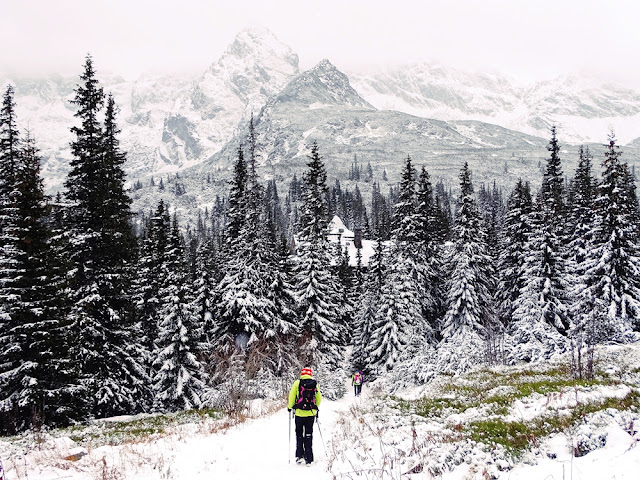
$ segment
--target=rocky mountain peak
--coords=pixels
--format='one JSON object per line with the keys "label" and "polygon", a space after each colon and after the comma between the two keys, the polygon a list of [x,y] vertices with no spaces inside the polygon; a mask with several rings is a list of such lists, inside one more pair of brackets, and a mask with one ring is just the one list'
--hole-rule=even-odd
{"label": "rocky mountain peak", "polygon": [[330,106],[345,106],[369,109],[375,108],[362,98],[351,85],[347,76],[338,69],[328,59],[324,59],[315,66],[299,75],[288,84],[278,97],[277,102],[295,103],[312,108],[320,108]]}
{"label": "rocky mountain peak", "polygon": [[290,77],[299,74],[299,62],[298,55],[287,45],[279,41],[271,31],[262,27],[254,26],[241,31],[236,36],[234,40],[227,48],[218,61],[211,66],[210,72],[216,76],[225,75],[229,77],[240,74],[260,80],[269,80],[274,76]]}
{"label": "rocky mountain peak", "polygon": [[239,32],[223,54],[194,85],[192,100],[193,108],[202,112],[203,118],[214,118],[222,106],[226,111],[232,104],[235,111],[244,111],[259,110],[269,97],[276,94],[294,77],[299,74],[298,57],[290,47],[281,42],[266,28],[254,26]]}
{"label": "rocky mountain peak", "polygon": [[275,60],[283,63],[292,69],[297,73],[299,68],[299,62],[298,55],[287,45],[279,41],[271,31],[261,26],[253,26],[243,30],[237,34],[234,40],[226,50],[221,59],[224,64],[224,58],[233,57],[260,63],[271,63]]}

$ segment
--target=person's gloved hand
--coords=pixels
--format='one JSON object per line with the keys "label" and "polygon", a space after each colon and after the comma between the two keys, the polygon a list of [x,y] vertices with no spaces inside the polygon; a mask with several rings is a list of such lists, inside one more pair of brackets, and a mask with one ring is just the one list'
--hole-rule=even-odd
{"label": "person's gloved hand", "polygon": [[290,411],[293,409],[289,408],[287,410],[288,412],[292,412]]}

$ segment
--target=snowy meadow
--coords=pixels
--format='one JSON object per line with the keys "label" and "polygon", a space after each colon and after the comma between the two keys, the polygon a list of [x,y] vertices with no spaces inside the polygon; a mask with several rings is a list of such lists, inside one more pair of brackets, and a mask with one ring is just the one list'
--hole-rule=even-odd
{"label": "snowy meadow", "polygon": [[238,412],[194,411],[168,415],[144,415],[97,420],[86,426],[27,433],[1,441],[0,452],[8,479],[48,480],[62,477],[75,480],[255,478],[278,479],[303,473],[317,479],[542,479],[635,479],[640,465],[640,346],[600,347],[596,355],[597,375],[590,381],[576,381],[571,376],[566,357],[553,362],[509,367],[481,368],[459,376],[440,376],[421,387],[389,392],[390,385],[382,381],[365,384],[362,396],[355,398],[350,389],[341,400],[327,401],[321,409],[320,424],[314,434],[315,463],[309,471],[291,461],[293,453],[288,437],[288,419],[282,402],[250,401]]}

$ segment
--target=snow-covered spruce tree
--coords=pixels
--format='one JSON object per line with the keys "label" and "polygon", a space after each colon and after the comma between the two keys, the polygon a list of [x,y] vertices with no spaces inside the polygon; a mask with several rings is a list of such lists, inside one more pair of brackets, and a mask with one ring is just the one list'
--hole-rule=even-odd
{"label": "snow-covered spruce tree", "polygon": [[11,328],[11,311],[18,299],[14,284],[15,278],[20,275],[16,257],[18,253],[16,246],[18,239],[16,231],[19,214],[16,203],[18,194],[16,182],[16,170],[18,166],[20,151],[20,139],[16,119],[14,96],[14,88],[9,84],[3,98],[2,108],[0,112],[0,316],[0,336],[4,336],[2,330]]}
{"label": "snow-covered spruce tree", "polygon": [[612,133],[603,164],[602,180],[598,188],[595,203],[596,219],[591,241],[583,262],[584,272],[575,294],[586,303],[589,309],[580,316],[576,325],[584,325],[584,329],[593,331],[596,342],[612,340],[624,340],[632,329],[640,330],[640,263],[638,246],[634,231],[635,227],[630,218],[634,209],[633,205],[634,199],[627,185],[628,169],[626,163],[620,161],[620,152]]}
{"label": "snow-covered spruce tree", "polygon": [[454,244],[450,258],[451,271],[447,285],[447,310],[443,320],[442,339],[438,346],[437,359],[435,367],[440,372],[460,372],[487,360],[486,335],[487,329],[492,328],[494,304],[490,294],[494,273],[485,241],[485,233],[482,228],[482,220],[474,198],[470,170],[466,162],[459,176],[461,190],[453,230]]}
{"label": "snow-covered spruce tree", "polygon": [[511,316],[513,320],[510,330],[512,344],[508,355],[510,362],[527,361],[538,361],[566,349],[566,335],[569,326],[567,311],[567,283],[565,262],[563,229],[566,216],[563,190],[564,186],[555,127],[553,127],[551,139],[547,148],[551,154],[548,160],[542,184],[530,217],[532,228],[525,250],[524,269],[526,281],[517,300],[517,307]]}
{"label": "snow-covered spruce tree", "polygon": [[237,158],[234,164],[234,175],[230,183],[230,188],[227,212],[226,211],[227,222],[225,229],[225,246],[228,247],[232,244],[240,239],[240,233],[246,222],[246,199],[247,177],[247,165],[244,156],[243,148],[239,147],[237,151]]}
{"label": "snow-covered spruce tree", "polygon": [[7,221],[4,216],[7,213],[3,210],[7,208],[10,197],[15,185],[15,174],[21,147],[20,136],[17,126],[17,122],[15,110],[14,91],[14,87],[9,84],[3,98],[2,107],[0,110],[0,200],[3,211],[0,211],[0,230]]}
{"label": "snow-covered spruce tree", "polygon": [[205,386],[203,379],[203,369],[198,359],[201,333],[197,317],[191,306],[193,302],[185,259],[184,241],[179,230],[177,218],[174,216],[167,244],[167,249],[163,266],[165,270],[164,281],[159,293],[161,301],[159,311],[160,320],[154,365],[156,373],[153,379],[154,403],[154,411],[169,411],[186,410],[201,407]]}
{"label": "snow-covered spruce tree", "polygon": [[[597,189],[597,181],[593,175],[591,162],[592,158],[588,148],[579,147],[579,162],[573,179],[569,187],[569,193],[567,202],[569,242],[566,255],[568,276],[570,283],[571,302],[569,306],[570,311],[571,325],[569,335],[576,361],[581,358],[581,349],[585,346],[590,349],[596,340],[593,321],[593,300],[589,295],[585,296],[580,293],[586,293],[583,284],[586,265],[585,261],[587,257],[589,250],[593,244],[595,201]],[[581,376],[581,362],[576,362],[578,376]]]}
{"label": "snow-covered spruce tree", "polygon": [[326,170],[319,153],[318,145],[314,143],[311,148],[307,169],[303,175],[302,202],[299,220],[300,225],[295,270],[295,289],[301,335],[300,362],[332,370],[339,366],[343,357],[343,348],[346,342],[346,334],[343,299],[339,283],[331,268],[330,246],[326,236],[328,223],[327,208],[325,201],[327,189],[326,180]]}
{"label": "snow-covered spruce tree", "polygon": [[23,274],[25,252],[21,250],[22,224],[24,224],[19,206],[22,195],[19,186],[19,178],[21,147],[16,123],[15,106],[13,98],[13,88],[9,85],[4,96],[2,109],[0,113],[0,300],[0,398],[1,429],[8,433],[24,428],[28,420],[18,404],[22,391],[22,375],[20,368],[26,356],[24,343],[29,340],[19,338],[21,317],[20,311],[23,306],[23,286],[20,281]]}
{"label": "snow-covered spruce tree", "polygon": [[155,359],[156,344],[158,340],[158,328],[160,321],[160,313],[161,303],[160,290],[166,282],[167,269],[165,265],[168,241],[171,227],[168,207],[161,198],[155,211],[150,213],[147,223],[142,235],[137,271],[134,287],[138,324],[138,328],[141,333],[140,343],[142,344],[144,357],[143,363],[148,377],[152,379],[155,375],[153,364]]}
{"label": "snow-covered spruce tree", "polygon": [[13,85],[8,85],[3,97],[2,107],[0,113],[0,194],[4,196],[9,194],[15,174],[15,171],[20,151],[20,134],[17,125],[14,96],[15,93]]}
{"label": "snow-covered spruce tree", "polygon": [[377,371],[381,373],[392,370],[399,359],[402,351],[410,343],[415,325],[416,315],[421,320],[420,305],[415,303],[408,303],[408,299],[416,300],[415,284],[409,275],[409,271],[405,268],[406,264],[389,265],[390,274],[382,288],[381,295],[370,330],[371,334],[367,350],[367,355],[370,365]]}
{"label": "snow-covered spruce tree", "polygon": [[445,292],[443,243],[445,236],[441,223],[444,213],[440,210],[427,170],[423,167],[418,178],[416,196],[416,211],[418,230],[418,238],[415,244],[417,248],[417,263],[420,267],[423,291],[421,310],[423,321],[413,333],[413,339],[400,358],[400,364],[394,368],[393,382],[396,387],[412,382],[424,383],[433,376],[433,370],[429,368],[435,355],[434,348],[440,336],[440,321],[444,314],[445,300]]}
{"label": "snow-covered spruce tree", "polygon": [[588,147],[579,146],[579,161],[572,183],[571,181],[567,208],[568,213],[567,221],[569,233],[568,259],[572,263],[571,268],[578,276],[581,271],[580,266],[584,259],[593,234],[593,213],[598,184],[592,170],[592,156]]}
{"label": "snow-covered spruce tree", "polygon": [[91,57],[87,56],[80,84],[76,88],[73,103],[77,108],[76,116],[81,124],[71,128],[75,138],[71,144],[72,158],[65,185],[68,204],[66,211],[67,248],[66,252],[70,265],[68,289],[67,293],[70,307],[69,318],[76,334],[71,350],[80,365],[89,396],[92,413],[97,416],[131,413],[141,409],[148,383],[140,358],[139,332],[135,329],[131,285],[135,255],[135,241],[130,220],[130,199],[124,189],[124,173],[122,167],[126,157],[119,149],[115,119],[117,111],[112,99],[108,100],[103,126],[100,120],[105,95],[96,78]]}
{"label": "snow-covered spruce tree", "polygon": [[370,345],[371,329],[374,322],[387,272],[384,247],[381,237],[379,235],[373,243],[373,254],[369,260],[369,268],[365,276],[361,294],[354,317],[355,327],[351,342],[352,346],[352,352],[351,363],[352,367],[363,371],[368,375],[373,374],[373,366],[370,361],[368,350]]}
{"label": "snow-covered spruce tree", "polygon": [[208,350],[213,340],[215,301],[216,303],[215,293],[217,284],[220,279],[219,266],[220,261],[217,246],[217,239],[212,236],[205,239],[198,247],[196,257],[196,274],[194,286],[194,312],[198,318],[199,325],[202,325],[202,350]]}
{"label": "snow-covered spruce tree", "polygon": [[[552,125],[551,132],[551,137],[547,149],[550,153],[550,157],[548,158],[541,188],[541,198],[544,206],[543,213],[548,216],[559,215],[565,215],[564,178],[559,154],[560,150],[560,146],[557,139],[556,127]],[[558,217],[556,217],[556,223],[558,223]]]}
{"label": "snow-covered spruce tree", "polygon": [[268,194],[259,182],[257,171],[258,152],[257,137],[252,116],[250,121],[247,142],[249,156],[247,164],[247,201],[248,208],[247,223],[242,234],[243,240],[249,240],[248,249],[257,270],[260,274],[262,292],[274,305],[266,341],[254,357],[249,359],[254,369],[262,369],[280,375],[291,362],[289,341],[296,330],[293,311],[295,299],[291,284],[291,277],[288,265],[288,248],[284,249],[282,236],[284,225],[280,223],[281,219],[276,190],[274,182]]}
{"label": "snow-covered spruce tree", "polygon": [[419,226],[418,251],[424,265],[423,275],[425,280],[425,296],[422,301],[423,317],[435,333],[439,334],[438,323],[443,314],[444,282],[444,271],[442,241],[438,228],[438,212],[429,175],[423,166],[418,181],[416,199],[416,211]]}
{"label": "snow-covered spruce tree", "polygon": [[529,184],[519,179],[507,202],[507,210],[500,239],[500,251],[497,270],[499,277],[496,299],[498,316],[503,326],[508,328],[512,320],[512,315],[517,305],[517,301],[521,290],[525,284],[524,259],[526,245],[532,230],[530,223],[530,216],[532,209],[532,199]]}
{"label": "snow-covered spruce tree", "polygon": [[40,175],[40,160],[33,140],[28,134],[22,145],[15,168],[15,206],[18,220],[14,225],[15,245],[15,267],[19,274],[12,282],[18,300],[12,304],[9,322],[4,325],[3,334],[0,340],[2,348],[0,395],[2,424],[0,429],[6,432],[22,430],[31,426],[38,427],[45,423],[51,425],[65,425],[81,417],[80,412],[73,410],[73,390],[80,389],[76,372],[68,352],[68,329],[59,306],[58,298],[60,293],[55,282],[54,263],[50,229],[47,220],[48,208]]}
{"label": "snow-covered spruce tree", "polygon": [[[231,182],[227,215],[227,224],[225,229],[224,264],[223,268],[226,273],[221,280],[217,288],[218,301],[214,335],[215,348],[223,357],[230,357],[237,349],[244,350],[250,341],[256,341],[268,326],[268,318],[266,310],[272,310],[273,305],[265,305],[262,301],[265,297],[257,298],[253,295],[257,287],[256,272],[248,268],[249,244],[250,240],[244,236],[249,222],[254,223],[256,212],[249,212],[249,203],[247,166],[242,148],[239,148],[234,166],[234,176]],[[252,232],[252,238],[256,232]]]}
{"label": "snow-covered spruce tree", "polygon": [[421,225],[416,206],[416,187],[415,170],[408,156],[402,171],[398,201],[395,205],[392,239],[392,246],[389,253],[389,262],[388,275],[382,288],[377,310],[371,329],[371,339],[367,349],[371,365],[383,371],[390,371],[398,361],[403,359],[400,354],[404,351],[406,359],[412,356],[426,344],[434,343],[435,334],[432,328],[423,317],[424,306],[431,303],[426,294],[427,277],[425,252],[421,248]]}
{"label": "snow-covered spruce tree", "polygon": [[[225,274],[216,290],[217,306],[214,335],[214,346],[220,357],[217,382],[225,381],[232,388],[228,373],[230,365],[238,366],[238,359],[231,359],[240,355],[246,377],[244,381],[260,376],[263,381],[270,375],[280,375],[286,365],[291,363],[291,345],[287,345],[289,337],[295,330],[292,320],[293,295],[286,276],[276,242],[274,225],[271,220],[271,207],[265,200],[265,190],[259,183],[256,168],[256,139],[252,121],[249,128],[248,151],[246,166],[243,152],[239,149],[230,198],[230,206],[234,205],[227,235]],[[255,394],[264,395],[264,391],[256,390]]]}

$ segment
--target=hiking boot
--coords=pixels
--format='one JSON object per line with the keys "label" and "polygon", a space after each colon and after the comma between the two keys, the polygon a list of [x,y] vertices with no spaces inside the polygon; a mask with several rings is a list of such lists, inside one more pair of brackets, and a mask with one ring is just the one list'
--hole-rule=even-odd
{"label": "hiking boot", "polygon": [[314,462],[312,461],[307,461],[306,464],[307,467],[312,466],[310,465]]}
{"label": "hiking boot", "polygon": [[301,457],[297,457],[295,461],[296,464],[300,464],[304,463],[304,459]]}

